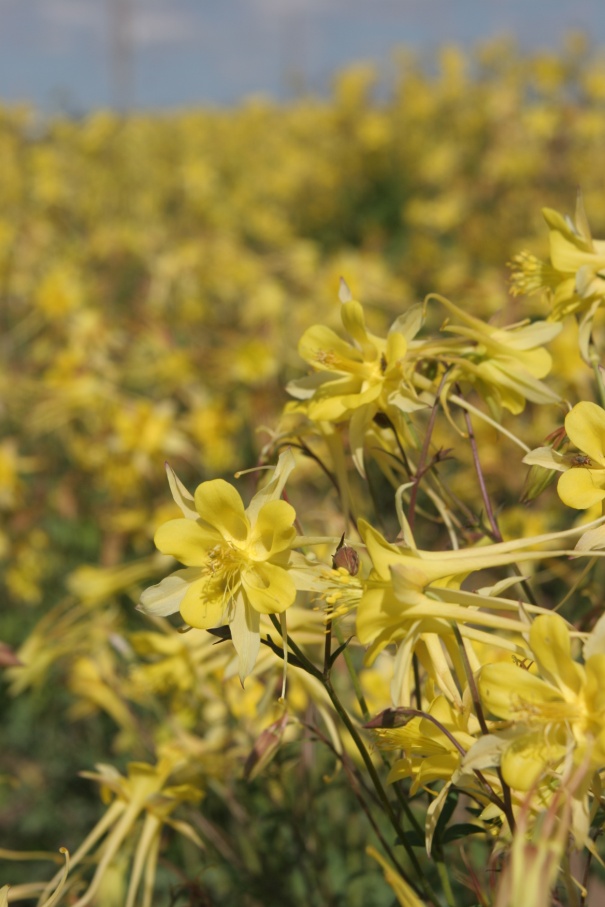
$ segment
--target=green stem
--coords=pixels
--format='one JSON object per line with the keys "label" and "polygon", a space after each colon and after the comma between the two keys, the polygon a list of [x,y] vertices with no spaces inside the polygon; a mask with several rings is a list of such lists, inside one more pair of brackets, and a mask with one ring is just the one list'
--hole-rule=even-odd
{"label": "green stem", "polygon": [[[287,635],[287,643],[303,668],[322,683],[331,701],[333,706],[350,735],[361,757],[385,813],[413,867],[424,895],[435,905],[439,905],[439,900],[423,871],[412,847],[407,840],[403,829],[395,813],[370,755],[357,729],[337,695],[330,678],[317,669],[291,638]],[[403,868],[398,868],[405,882],[419,895],[418,886],[408,877]],[[277,631],[281,633],[281,629],[274,615],[270,615],[271,620]]]}
{"label": "green stem", "polygon": [[[369,721],[370,714],[360,681],[348,648],[345,648],[342,653],[353,688],[356,697],[359,704],[364,721]],[[344,641],[342,634],[339,627],[335,624],[334,629],[334,633],[340,645],[342,645]]]}
{"label": "green stem", "polygon": [[454,893],[452,889],[447,868],[443,859],[441,858],[436,861],[436,866],[447,902],[450,907],[456,907],[456,901]]}
{"label": "green stem", "polygon": [[[341,703],[332,685],[331,679],[327,678],[324,682],[324,686],[336,711],[351,737],[364,763],[385,813],[388,818],[414,869],[425,894],[434,904],[438,904],[438,900],[429,883],[425,877],[413,849],[406,839],[404,830],[394,812],[381,780],[372,761],[371,757],[350,717]],[[419,894],[417,887],[410,879],[403,875],[404,880]]]}
{"label": "green stem", "polygon": [[[361,710],[364,723],[370,719],[370,714],[364,694],[348,648],[345,648],[342,653],[355,694]],[[410,824],[421,839],[424,837],[424,832],[416,818],[406,798],[405,792],[401,788],[399,784],[394,784],[393,788],[400,807],[405,814]],[[391,766],[385,753],[379,749],[380,756],[385,766],[390,770]],[[340,644],[342,645],[343,638],[339,628],[335,625],[334,632]]]}

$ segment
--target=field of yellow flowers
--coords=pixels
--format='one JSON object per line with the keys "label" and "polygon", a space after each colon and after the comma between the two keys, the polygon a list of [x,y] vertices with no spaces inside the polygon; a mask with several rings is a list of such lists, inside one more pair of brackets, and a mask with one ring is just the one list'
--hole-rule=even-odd
{"label": "field of yellow flowers", "polygon": [[605,621],[601,619],[605,540],[605,231],[605,58],[575,35],[561,53],[523,56],[505,39],[466,54],[450,46],[429,64],[402,50],[389,92],[375,92],[376,72],[361,64],[340,74],[328,99],[305,98],[283,106],[258,98],[231,109],[44,119],[24,107],[0,109],[0,492],[2,767],[0,778],[0,905],[19,902],[77,907],[345,905],[352,907],[597,905],[604,855],[599,839],[605,819]]}

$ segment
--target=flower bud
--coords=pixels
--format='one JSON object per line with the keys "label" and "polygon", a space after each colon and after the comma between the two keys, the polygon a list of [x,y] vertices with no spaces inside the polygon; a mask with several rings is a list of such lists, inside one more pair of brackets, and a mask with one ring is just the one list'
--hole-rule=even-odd
{"label": "flower bud", "polygon": [[355,549],[347,545],[343,544],[336,552],[333,556],[333,569],[343,568],[351,575],[357,575],[359,568],[359,555]]}

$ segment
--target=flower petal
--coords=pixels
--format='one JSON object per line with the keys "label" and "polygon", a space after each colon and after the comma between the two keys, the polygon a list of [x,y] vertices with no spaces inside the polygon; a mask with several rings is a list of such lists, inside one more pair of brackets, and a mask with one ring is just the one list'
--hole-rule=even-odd
{"label": "flower petal", "polygon": [[195,493],[195,505],[197,511],[204,522],[218,531],[225,539],[240,543],[246,540],[249,530],[249,522],[246,516],[242,500],[236,489],[229,483],[221,479],[216,479],[199,484]]}
{"label": "flower petal", "polygon": [[563,455],[559,452],[550,447],[545,446],[537,448],[531,451],[523,457],[522,462],[528,465],[534,465],[553,470],[563,472],[567,470],[568,464],[563,459]]}
{"label": "flower petal", "polygon": [[296,589],[293,581],[286,570],[276,565],[266,562],[258,562],[248,569],[243,571],[241,577],[242,586],[246,597],[254,609],[258,612],[267,614],[283,612],[295,601]]}
{"label": "flower petal", "polygon": [[568,436],[574,445],[598,462],[605,464],[605,410],[593,402],[583,401],[575,405],[565,418],[565,428]]}
{"label": "flower petal", "polygon": [[203,577],[190,584],[181,603],[180,612],[183,619],[189,626],[201,629],[207,629],[219,626],[225,621],[224,616],[225,603],[223,597],[211,598],[208,594],[209,589],[207,577]]}
{"label": "flower petal", "polygon": [[585,467],[572,467],[560,476],[557,486],[557,491],[562,502],[568,506],[578,509],[588,508],[605,499],[605,470],[595,470]]}
{"label": "flower petal", "polygon": [[362,305],[356,300],[351,300],[342,304],[341,309],[341,317],[343,325],[348,334],[358,343],[362,351],[365,361],[372,361],[376,359],[378,355],[378,350],[368,334],[365,324],[365,318]]}
{"label": "flower petal", "polygon": [[563,618],[556,614],[538,616],[532,624],[530,632],[530,645],[540,669],[540,673],[549,681],[565,693],[578,694],[584,682],[584,672],[582,667],[573,661],[571,653],[571,642],[568,628]]}
{"label": "flower petal", "polygon": [[193,506],[194,498],[180,480],[170,465],[166,463],[166,468],[169,485],[174,501],[179,507],[186,518],[196,520],[198,515]]}
{"label": "flower petal", "polygon": [[144,590],[140,598],[139,611],[156,616],[167,616],[179,611],[183,597],[192,581],[199,578],[200,572],[198,568],[189,568],[184,570],[177,571],[167,577],[159,583]]}
{"label": "flower petal", "polygon": [[342,339],[331,329],[322,325],[314,325],[305,332],[300,340],[298,350],[301,357],[316,368],[331,371],[346,368],[347,361],[354,363],[359,363],[363,361],[362,353],[353,346]]}
{"label": "flower petal", "polygon": [[277,554],[287,550],[291,545],[296,535],[296,531],[292,525],[296,516],[294,508],[284,500],[274,500],[267,503],[261,508],[256,522],[251,531],[247,551],[250,558],[255,561],[265,561]]}
{"label": "flower petal", "polygon": [[[280,455],[271,479],[255,494],[246,510],[249,519],[252,524],[256,523],[259,513],[264,506],[271,501],[276,501],[280,499],[283,490],[286,482],[290,474],[295,467],[296,463],[292,451],[288,446]],[[294,516],[290,522],[293,523]]]}
{"label": "flower petal", "polygon": [[479,691],[485,708],[496,717],[517,722],[528,707],[556,702],[563,702],[563,698],[558,689],[519,666],[506,663],[496,663],[483,666],[478,676]]}
{"label": "flower petal", "polygon": [[260,616],[241,596],[236,602],[234,616],[230,623],[231,633],[234,646],[238,655],[238,671],[242,685],[246,678],[252,671],[256,662],[260,645]]}
{"label": "flower petal", "polygon": [[504,781],[514,789],[525,791],[530,790],[547,768],[560,761],[565,756],[565,747],[557,744],[549,745],[546,741],[543,731],[534,731],[520,736],[507,747],[503,754],[501,762],[501,768]]}
{"label": "flower petal", "polygon": [[221,535],[205,532],[200,523],[184,518],[180,518],[163,523],[155,533],[154,541],[157,548],[165,554],[169,554],[188,566],[202,566],[206,559],[208,548],[221,541]]}

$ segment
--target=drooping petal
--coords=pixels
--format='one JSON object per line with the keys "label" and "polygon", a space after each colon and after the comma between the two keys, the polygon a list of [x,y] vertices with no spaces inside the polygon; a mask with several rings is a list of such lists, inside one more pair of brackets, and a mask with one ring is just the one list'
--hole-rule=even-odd
{"label": "drooping petal", "polygon": [[189,626],[201,629],[207,629],[219,626],[225,621],[224,614],[225,603],[222,595],[212,599],[208,594],[208,579],[204,577],[190,584],[181,602],[180,611],[182,618]]}
{"label": "drooping petal", "polygon": [[296,594],[295,584],[286,570],[276,565],[266,562],[257,562],[249,569],[242,571],[241,580],[245,595],[254,609],[258,612],[267,614],[284,612],[294,601]]}
{"label": "drooping petal", "polygon": [[310,399],[315,395],[319,388],[327,382],[333,381],[333,376],[331,372],[323,371],[319,372],[314,372],[309,375],[290,381],[286,386],[286,391],[292,396],[297,399],[302,400]]}
{"label": "drooping petal", "polygon": [[145,589],[140,598],[139,611],[156,616],[167,616],[179,611],[183,598],[190,584],[201,575],[198,568],[188,568],[177,571],[167,577],[158,584]]}
{"label": "drooping petal", "polygon": [[233,644],[238,656],[238,672],[242,684],[252,671],[256,662],[260,645],[260,615],[245,601],[243,597],[239,597],[235,604],[235,611],[230,626]]}
{"label": "drooping petal", "polygon": [[593,402],[583,401],[575,405],[565,418],[566,432],[573,444],[596,461],[605,464],[605,410]]}
{"label": "drooping petal", "polygon": [[195,501],[196,509],[200,517],[206,524],[215,529],[226,539],[241,543],[246,540],[249,530],[249,522],[246,516],[242,500],[236,489],[229,483],[221,479],[215,479],[200,484],[195,493]]}

